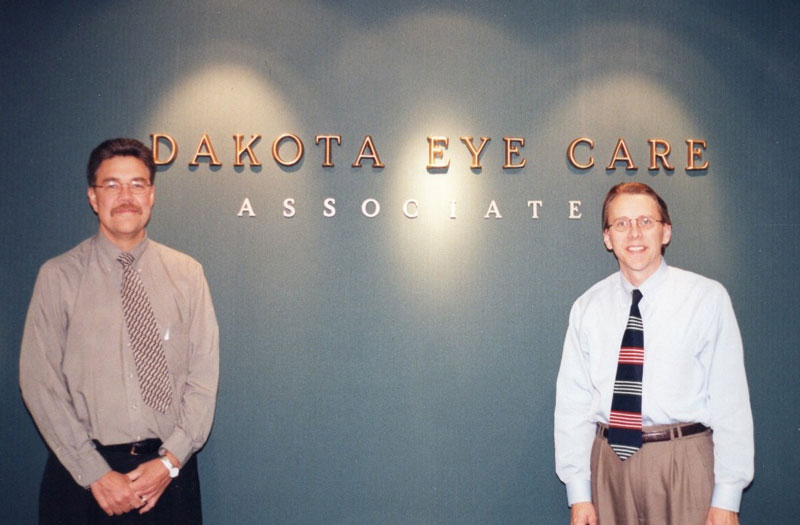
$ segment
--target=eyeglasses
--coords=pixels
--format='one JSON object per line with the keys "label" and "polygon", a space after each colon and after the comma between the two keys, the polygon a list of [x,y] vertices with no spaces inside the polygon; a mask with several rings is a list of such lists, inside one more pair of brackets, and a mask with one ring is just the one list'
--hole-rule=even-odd
{"label": "eyeglasses", "polygon": [[128,186],[131,193],[135,195],[143,195],[152,185],[143,180],[134,180],[128,183],[119,182],[119,181],[112,180],[103,184],[91,186],[95,188],[101,188],[115,195],[119,194],[124,186]]}
{"label": "eyeglasses", "polygon": [[663,221],[654,219],[653,217],[643,215],[633,219],[625,217],[622,217],[614,220],[609,227],[618,232],[625,232],[631,229],[634,222],[636,223],[640,230],[646,231],[651,229],[658,223],[663,223]]}

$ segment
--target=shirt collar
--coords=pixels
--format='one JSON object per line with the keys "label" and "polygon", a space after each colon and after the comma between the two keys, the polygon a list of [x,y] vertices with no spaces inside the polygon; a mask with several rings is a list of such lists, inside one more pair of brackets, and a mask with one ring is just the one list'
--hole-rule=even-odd
{"label": "shirt collar", "polygon": [[[102,232],[98,231],[95,237],[95,244],[97,248],[98,258],[101,266],[105,271],[109,272],[117,268],[121,268],[121,264],[116,260],[123,251],[107,238]],[[135,258],[133,266],[138,268],[141,263],[141,257],[145,252],[149,244],[149,239],[145,230],[145,236],[133,249],[129,251]]]}
{"label": "shirt collar", "polygon": [[642,302],[648,302],[652,303],[655,299],[667,277],[667,273],[669,267],[664,257],[662,256],[660,265],[656,271],[650,276],[640,286],[635,287],[626,280],[621,271],[619,274],[620,278],[621,290],[629,300],[634,289],[639,289],[642,294]]}

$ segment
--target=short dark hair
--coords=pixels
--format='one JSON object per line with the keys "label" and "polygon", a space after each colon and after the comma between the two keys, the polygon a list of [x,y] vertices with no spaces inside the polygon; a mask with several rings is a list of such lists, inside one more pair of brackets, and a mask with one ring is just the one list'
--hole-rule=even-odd
{"label": "short dark hair", "polygon": [[90,154],[87,170],[87,181],[89,186],[93,186],[96,181],[96,172],[102,162],[108,159],[119,156],[131,156],[143,162],[148,169],[150,176],[150,184],[154,183],[156,169],[152,151],[140,141],[130,138],[117,138],[107,140],[98,145]]}
{"label": "short dark hair", "polygon": [[657,203],[661,217],[659,218],[662,223],[672,225],[666,202],[648,185],[638,182],[629,182],[627,183],[620,183],[612,187],[607,194],[602,209],[602,227],[604,231],[610,227],[608,212],[611,202],[618,196],[622,194],[643,194],[652,197]]}

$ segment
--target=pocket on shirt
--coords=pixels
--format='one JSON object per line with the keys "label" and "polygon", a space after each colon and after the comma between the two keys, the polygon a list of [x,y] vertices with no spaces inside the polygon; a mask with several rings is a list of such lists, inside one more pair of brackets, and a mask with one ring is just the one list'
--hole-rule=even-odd
{"label": "pocket on shirt", "polygon": [[[648,355],[645,349],[645,361],[644,365],[646,381],[650,386],[662,396],[687,403],[693,402],[701,393],[696,390],[704,384],[705,369],[693,354],[672,354]],[[686,408],[681,405],[672,407],[673,409]]]}
{"label": "pocket on shirt", "polygon": [[189,327],[188,323],[182,322],[168,324],[165,328],[162,337],[162,345],[164,349],[170,371],[175,375],[185,375],[188,369],[189,341]]}

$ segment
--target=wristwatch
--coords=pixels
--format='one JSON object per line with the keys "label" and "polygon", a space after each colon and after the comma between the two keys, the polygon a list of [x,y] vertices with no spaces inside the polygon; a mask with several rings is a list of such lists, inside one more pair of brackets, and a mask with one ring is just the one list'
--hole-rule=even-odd
{"label": "wristwatch", "polygon": [[176,478],[179,473],[179,469],[173,465],[169,458],[165,454],[159,457],[161,461],[167,469],[169,473],[170,478]]}

